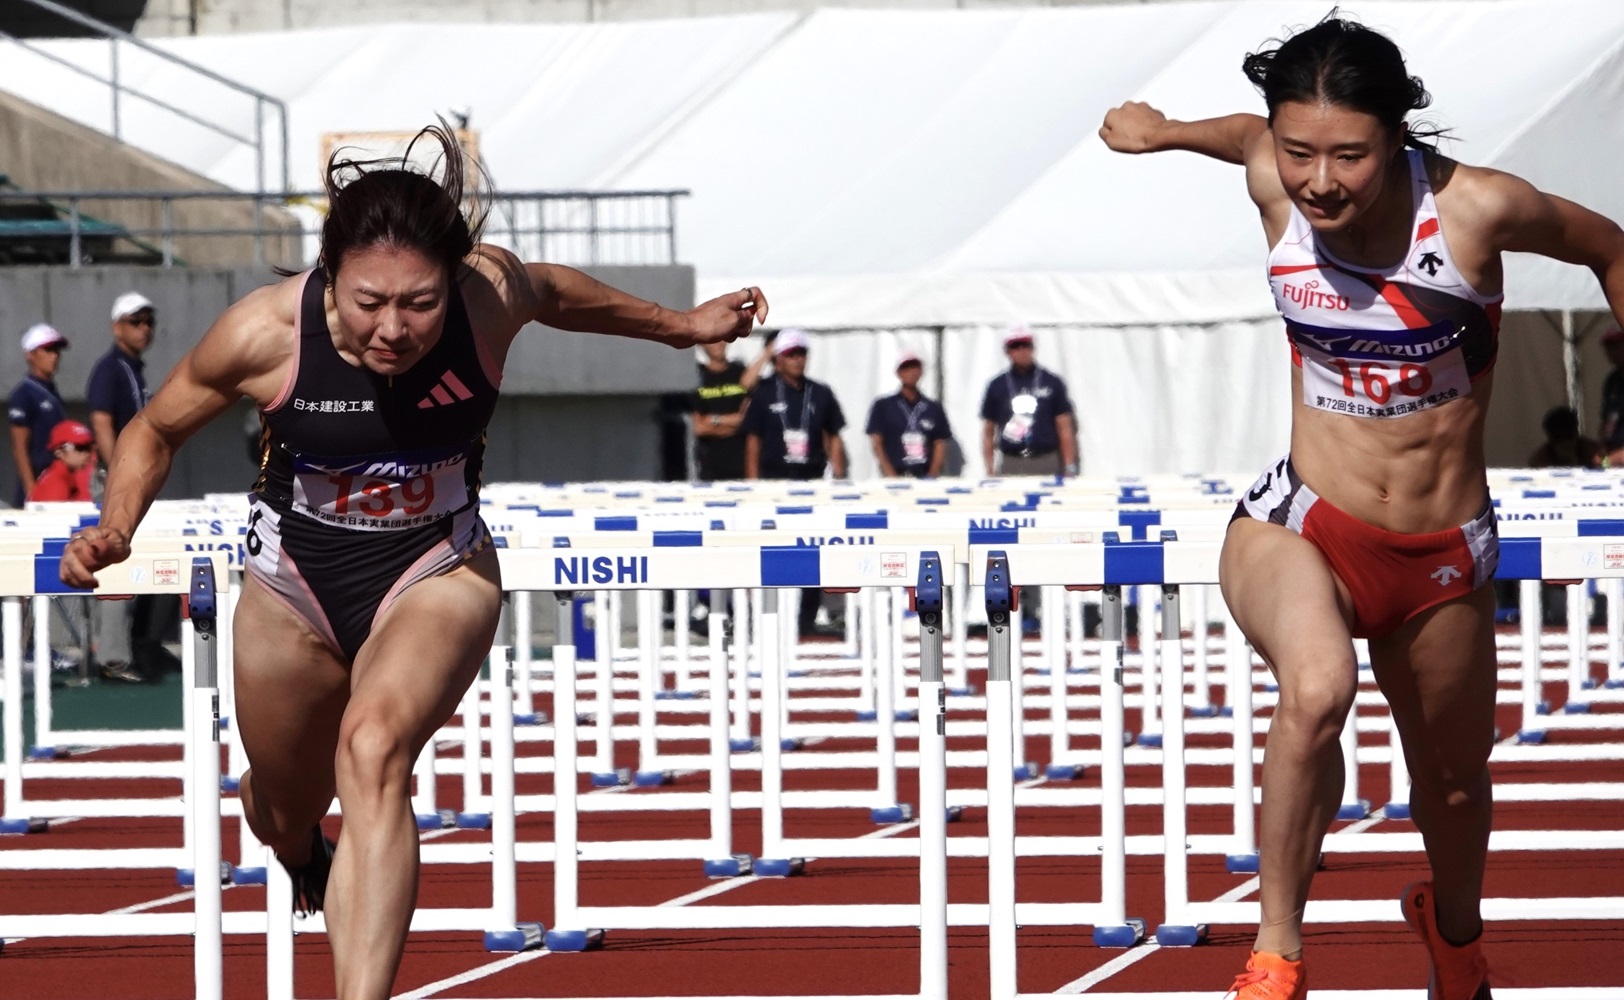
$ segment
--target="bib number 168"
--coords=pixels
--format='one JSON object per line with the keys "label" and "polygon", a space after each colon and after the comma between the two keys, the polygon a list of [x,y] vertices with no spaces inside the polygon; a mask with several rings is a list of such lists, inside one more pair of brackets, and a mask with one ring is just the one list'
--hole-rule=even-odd
{"label": "bib number 168", "polygon": [[1365,397],[1378,404],[1386,404],[1396,394],[1415,398],[1425,395],[1433,386],[1433,376],[1425,366],[1411,363],[1398,366],[1395,379],[1393,367],[1381,362],[1364,362],[1355,367],[1344,359],[1332,359],[1330,363],[1341,372],[1343,392],[1349,397],[1356,396],[1356,382]]}

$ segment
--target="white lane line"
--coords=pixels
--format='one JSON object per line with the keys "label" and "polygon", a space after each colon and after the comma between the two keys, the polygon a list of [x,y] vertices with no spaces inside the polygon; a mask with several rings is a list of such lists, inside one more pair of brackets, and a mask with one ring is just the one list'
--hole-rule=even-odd
{"label": "white lane line", "polygon": [[[1147,938],[1146,943],[1131,949],[1086,974],[1054,991],[1057,994],[1081,994],[1160,950],[1162,946]],[[1225,903],[1241,900],[1255,892],[1261,883],[1259,877],[1254,876],[1215,898],[1212,902]],[[1330,836],[1361,832],[1381,822],[1387,817],[1379,811],[1365,819],[1333,832]]]}

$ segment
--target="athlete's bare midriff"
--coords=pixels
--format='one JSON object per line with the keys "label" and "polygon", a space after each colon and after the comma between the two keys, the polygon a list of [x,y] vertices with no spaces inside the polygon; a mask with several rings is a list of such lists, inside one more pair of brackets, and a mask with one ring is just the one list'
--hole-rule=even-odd
{"label": "athlete's bare midriff", "polygon": [[1368,524],[1394,532],[1419,533],[1447,530],[1469,521],[1482,511],[1487,494],[1484,452],[1484,424],[1492,388],[1492,374],[1481,376],[1473,385],[1470,395],[1423,412],[1393,419],[1375,420],[1323,412],[1303,403],[1300,372],[1294,369],[1291,456],[1299,476],[1324,500]]}

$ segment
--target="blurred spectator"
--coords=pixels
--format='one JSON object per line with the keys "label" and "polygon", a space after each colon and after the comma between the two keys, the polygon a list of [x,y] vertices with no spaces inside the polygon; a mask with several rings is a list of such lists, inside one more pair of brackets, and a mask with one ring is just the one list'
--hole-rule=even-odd
{"label": "blurred spectator", "polygon": [[765,346],[749,366],[726,358],[727,344],[713,343],[702,346],[707,360],[698,366],[699,385],[692,397],[691,413],[697,479],[711,482],[745,478],[746,435],[742,431],[750,394],[757,384],[772,355],[771,344]]}
{"label": "blurred spectator", "polygon": [[[758,384],[750,395],[742,426],[746,436],[745,479],[819,480],[831,466],[836,480],[845,478],[847,467],[845,451],[839,433],[845,426],[844,415],[830,387],[805,377],[809,340],[802,330],[788,329],[779,333],[773,343],[776,376]],[[810,637],[816,634],[816,619],[823,595],[819,588],[804,588],[798,618],[800,636]]]}
{"label": "blurred spectator", "polygon": [[[117,297],[111,309],[112,348],[94,364],[87,386],[87,398],[96,448],[109,468],[116,459],[116,439],[150,398],[145,381],[142,356],[152,343],[156,319],[153,303],[139,292],[129,291]],[[144,596],[131,600],[95,601],[94,643],[104,679],[138,684],[154,678],[173,658],[160,644],[170,618],[178,620],[178,601]]]}
{"label": "blurred spectator", "polygon": [[1613,467],[1624,463],[1624,332],[1615,327],[1602,334],[1600,340],[1612,368],[1603,383],[1601,415],[1601,443],[1607,455],[1607,464]]}
{"label": "blurred spectator", "polygon": [[1605,454],[1602,443],[1580,435],[1578,415],[1571,407],[1559,406],[1547,411],[1541,423],[1547,440],[1530,455],[1527,465],[1532,468],[1557,467],[1579,467],[1597,469],[1603,468]]}
{"label": "blurred spectator", "polygon": [[49,438],[50,452],[55,458],[39,476],[28,496],[30,502],[91,502],[91,479],[95,464],[94,437],[89,427],[77,421],[63,420],[54,427]]}
{"label": "blurred spectator", "polygon": [[36,479],[52,461],[52,449],[48,442],[53,429],[65,416],[64,405],[53,378],[60,363],[60,352],[69,346],[67,339],[51,326],[41,323],[29,328],[21,337],[29,374],[12,392],[9,402],[13,456],[18,480],[12,503],[18,506],[33,488]]}
{"label": "blurred spectator", "polygon": [[1079,472],[1073,410],[1064,380],[1035,364],[1032,334],[1026,327],[1013,327],[1004,337],[1004,347],[1011,367],[988,383],[980,412],[984,422],[982,448],[987,475],[1075,475]]}
{"label": "blurred spectator", "polygon": [[876,399],[871,408],[866,426],[882,475],[888,477],[908,476],[933,478],[941,474],[947,456],[948,444],[951,434],[947,416],[939,403],[924,396],[918,387],[923,371],[922,360],[915,354],[906,351],[899,359],[896,372],[900,384],[898,393]]}

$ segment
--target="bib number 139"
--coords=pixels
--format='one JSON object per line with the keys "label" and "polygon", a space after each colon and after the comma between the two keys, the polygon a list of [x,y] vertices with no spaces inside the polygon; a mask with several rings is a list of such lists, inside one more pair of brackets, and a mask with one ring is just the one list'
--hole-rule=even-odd
{"label": "bib number 139", "polygon": [[1364,362],[1356,367],[1345,360],[1338,358],[1330,362],[1341,374],[1343,392],[1350,398],[1356,396],[1356,386],[1366,398],[1377,404],[1386,404],[1395,394],[1415,398],[1423,396],[1433,387],[1433,376],[1425,366],[1411,363],[1398,366],[1396,372],[1392,366],[1379,362]]}
{"label": "bib number 139", "polygon": [[376,518],[387,518],[396,514],[413,517],[426,513],[434,504],[434,478],[429,475],[411,477],[397,482],[378,480],[364,480],[358,484],[354,475],[342,474],[327,477],[336,489],[334,513],[340,516],[347,516],[353,513]]}

